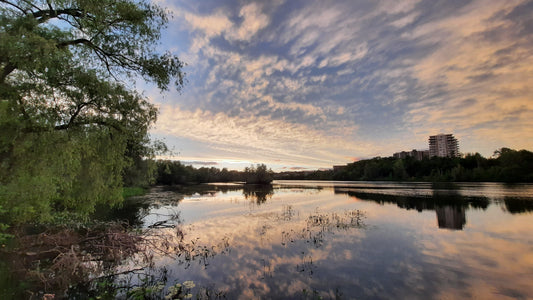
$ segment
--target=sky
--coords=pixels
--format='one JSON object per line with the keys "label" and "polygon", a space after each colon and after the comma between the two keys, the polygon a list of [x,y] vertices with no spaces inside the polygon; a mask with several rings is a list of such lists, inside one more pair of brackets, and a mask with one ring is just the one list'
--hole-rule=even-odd
{"label": "sky", "polygon": [[377,156],[388,157],[395,152],[414,149],[428,149],[428,136],[442,133],[454,133],[462,153],[478,152],[489,158],[500,147],[533,150],[533,1],[471,0],[359,0],[337,1],[290,0],[250,1],[208,0],[203,1],[157,0],[157,4],[168,9],[173,14],[168,27],[163,33],[160,48],[174,52],[187,64],[185,68],[187,82],[182,91],[161,92],[152,87],[145,87],[145,95],[161,109],[158,120],[151,132],[152,137],[163,140],[174,152],[166,157],[199,167],[203,166],[241,170],[251,164],[263,163],[276,171],[323,169]]}

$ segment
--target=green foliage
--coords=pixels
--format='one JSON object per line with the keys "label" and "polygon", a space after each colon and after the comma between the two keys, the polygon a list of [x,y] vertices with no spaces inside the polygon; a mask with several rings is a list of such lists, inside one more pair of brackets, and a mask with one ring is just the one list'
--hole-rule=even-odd
{"label": "green foliage", "polygon": [[507,148],[495,151],[496,157],[487,159],[483,157],[478,153],[466,155],[462,158],[435,157],[418,161],[410,157],[405,159],[383,158],[377,158],[355,162],[347,165],[344,169],[333,174],[333,179],[340,180],[406,180],[429,181],[488,181],[511,182],[533,182],[533,153],[526,150],[517,151]]}
{"label": "green foliage", "polygon": [[124,186],[122,195],[124,199],[135,196],[140,196],[145,194],[146,192],[146,190],[144,188],[140,187],[125,187]]}
{"label": "green foliage", "polygon": [[156,184],[173,185],[193,183],[221,182],[242,181],[243,179],[243,173],[236,171],[230,171],[225,168],[221,169],[222,170],[213,167],[209,168],[204,167],[197,169],[190,166],[186,166],[178,161],[160,160],[156,161],[157,175]]}
{"label": "green foliage", "polygon": [[159,184],[170,185],[183,184],[188,182],[192,182],[193,173],[193,168],[189,166],[185,166],[178,161],[158,160],[156,164],[157,164],[157,183]]}
{"label": "green foliage", "polygon": [[[0,247],[5,247],[5,245],[10,238],[14,237],[10,234],[6,233],[6,232],[9,227],[7,224],[1,223],[0,224]],[[0,205],[0,215],[4,214],[6,211]]]}
{"label": "green foliage", "polygon": [[114,205],[122,201],[122,184],[145,186],[154,181],[155,163],[149,159],[164,146],[150,144],[147,133],[157,116],[157,109],[140,94],[125,87],[122,80],[139,76],[156,84],[161,89],[166,90],[172,79],[178,89],[183,85],[182,61],[169,53],[160,54],[155,51],[160,32],[167,22],[167,16],[164,10],[144,0],[63,1],[59,0],[35,1],[8,0],[0,2],[0,109],[0,204],[7,212],[0,214],[0,218],[7,224],[49,221],[56,212],[69,211],[87,215],[99,204]]}
{"label": "green foliage", "polygon": [[403,160],[396,160],[398,161],[394,162],[392,169],[393,177],[396,180],[404,180],[408,178],[408,175],[405,169],[404,162]]}
{"label": "green foliage", "polygon": [[342,170],[334,171],[330,170],[318,171],[272,173],[265,165],[252,166],[245,168],[244,172],[230,171],[225,169],[207,168],[196,169],[190,166],[186,166],[177,161],[157,161],[157,183],[167,185],[193,183],[214,182],[245,181],[249,183],[264,181],[260,178],[266,178],[265,182],[271,182],[273,178],[287,180],[400,180],[423,181],[488,181],[511,182],[533,182],[533,153],[525,150],[517,151],[503,147],[498,153],[497,157],[486,159],[478,153],[468,154],[461,158],[447,158],[435,157],[418,161],[411,157],[403,159],[387,158],[376,158],[358,161],[347,165]]}
{"label": "green foliage", "polygon": [[10,269],[6,261],[0,260],[0,299],[23,299],[28,298],[27,289],[29,287],[29,283],[25,280],[16,277]]}

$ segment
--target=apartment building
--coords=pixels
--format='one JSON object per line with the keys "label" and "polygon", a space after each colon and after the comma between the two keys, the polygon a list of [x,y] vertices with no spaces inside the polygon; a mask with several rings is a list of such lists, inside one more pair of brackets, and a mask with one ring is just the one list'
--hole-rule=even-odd
{"label": "apartment building", "polygon": [[408,157],[412,157],[416,159],[417,160],[421,160],[425,158],[429,158],[429,150],[417,150],[413,149],[412,151],[403,151],[394,153],[393,156],[394,158],[403,159],[407,158]]}
{"label": "apartment building", "polygon": [[460,157],[458,141],[452,134],[437,134],[439,135],[429,136],[429,156],[431,157],[435,156],[442,157]]}

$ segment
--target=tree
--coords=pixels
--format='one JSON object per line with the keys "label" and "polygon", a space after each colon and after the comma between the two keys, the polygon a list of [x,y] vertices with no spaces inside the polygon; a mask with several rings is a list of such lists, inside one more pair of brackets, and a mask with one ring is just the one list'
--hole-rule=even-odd
{"label": "tree", "polygon": [[272,182],[273,178],[272,174],[273,174],[272,170],[267,169],[267,166],[263,164],[258,164],[255,168],[252,164],[252,166],[248,167],[245,168],[244,173],[245,182],[251,184],[269,184]]}
{"label": "tree", "polygon": [[397,180],[403,180],[407,179],[408,175],[405,169],[404,162],[404,160],[402,159],[397,159],[393,164],[392,168],[393,174],[393,178]]}
{"label": "tree", "polygon": [[10,223],[47,220],[56,211],[74,211],[84,214],[91,212],[97,203],[116,204],[122,200],[121,194],[124,172],[139,163],[139,158],[153,155],[154,148],[150,146],[147,131],[156,120],[157,110],[144,96],[126,86],[124,80],[139,76],[165,90],[173,83],[179,90],[183,84],[183,63],[170,53],[159,54],[156,49],[161,30],[167,23],[167,12],[145,0],[0,0],[0,149],[0,205],[7,212],[0,217]]}

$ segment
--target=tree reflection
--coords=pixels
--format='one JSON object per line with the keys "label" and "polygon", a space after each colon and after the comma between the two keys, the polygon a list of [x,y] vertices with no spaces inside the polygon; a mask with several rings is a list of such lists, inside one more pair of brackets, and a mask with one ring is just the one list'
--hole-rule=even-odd
{"label": "tree reflection", "polygon": [[247,200],[251,200],[256,202],[255,203],[258,205],[265,203],[267,200],[271,198],[274,193],[272,185],[268,184],[269,185],[251,184],[247,184],[242,187],[243,190],[243,194]]}
{"label": "tree reflection", "polygon": [[533,210],[533,199],[531,198],[523,199],[525,198],[509,197],[505,197],[504,199],[505,207],[507,211],[513,214],[525,213],[532,212]]}
{"label": "tree reflection", "polygon": [[133,197],[124,201],[121,206],[109,209],[108,207],[98,207],[93,215],[93,219],[104,221],[115,221],[126,222],[129,226],[134,227],[141,227],[143,224],[143,218],[149,214],[151,203],[140,197]]}
{"label": "tree reflection", "polygon": [[341,189],[335,188],[335,194],[345,194],[360,200],[371,201],[381,204],[394,204],[403,209],[409,210],[414,209],[420,212],[424,210],[435,210],[435,207],[449,205],[462,206],[466,208],[471,208],[486,209],[490,203],[487,197],[466,197],[456,194],[444,194],[434,193],[433,196],[413,196],[385,194],[376,192],[374,193],[358,191],[355,189],[349,189],[343,188]]}
{"label": "tree reflection", "polygon": [[431,196],[422,195],[418,196],[386,194],[377,192],[373,193],[360,191],[356,189],[336,188],[334,190],[336,194],[346,194],[357,199],[368,201],[373,201],[380,204],[386,204],[384,203],[394,204],[403,209],[409,210],[413,209],[421,212],[425,210],[432,210],[436,211],[437,221],[439,228],[456,229],[463,229],[466,222],[466,217],[465,210],[470,208],[485,209],[489,206],[489,200],[485,197],[466,197],[459,194],[457,187],[447,184],[445,189],[439,185],[437,189],[433,189]]}

